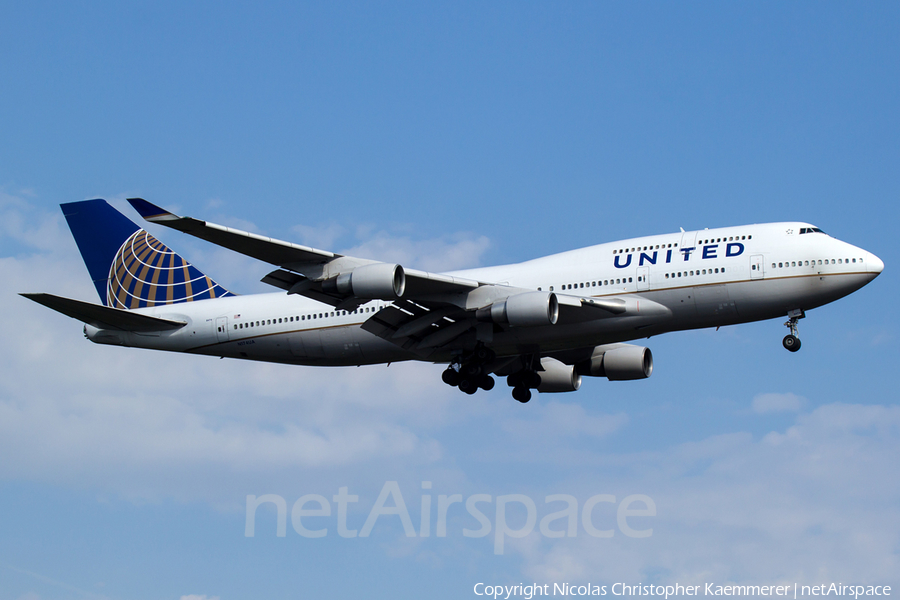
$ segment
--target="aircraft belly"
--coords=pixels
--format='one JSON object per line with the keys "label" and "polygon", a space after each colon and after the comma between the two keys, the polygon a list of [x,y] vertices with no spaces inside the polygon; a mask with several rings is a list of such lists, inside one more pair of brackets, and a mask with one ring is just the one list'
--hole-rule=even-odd
{"label": "aircraft belly", "polygon": [[325,366],[346,366],[408,360],[416,357],[392,343],[364,331],[357,325],[298,332],[288,334],[291,354],[293,363]]}
{"label": "aircraft belly", "polygon": [[746,322],[774,318],[786,315],[789,310],[798,309],[809,310],[836,300],[860,288],[871,279],[861,274],[823,275],[817,274],[809,276],[798,276],[732,283],[729,287],[729,293],[740,315],[740,322]]}

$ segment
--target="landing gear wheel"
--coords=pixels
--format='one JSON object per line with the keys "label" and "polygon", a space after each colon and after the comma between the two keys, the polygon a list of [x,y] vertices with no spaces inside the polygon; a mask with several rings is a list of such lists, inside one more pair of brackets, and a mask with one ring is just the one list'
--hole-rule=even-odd
{"label": "landing gear wheel", "polygon": [[529,388],[536,389],[540,386],[542,381],[541,376],[537,373],[533,371],[528,371],[523,378],[523,384]]}
{"label": "landing gear wheel", "polygon": [[474,363],[467,363],[462,366],[461,372],[465,375],[476,379],[483,374],[483,369],[480,364]]}
{"label": "landing gear wheel", "polygon": [[507,378],[507,383],[509,387],[518,387],[523,385],[523,372],[519,371],[509,375]]}
{"label": "landing gear wheel", "polygon": [[789,320],[784,325],[789,328],[790,334],[783,338],[783,344],[784,348],[792,352],[800,350],[801,344],[799,337],[797,324],[798,324],[799,319],[806,317],[804,311],[800,309],[795,309],[788,312]]}
{"label": "landing gear wheel", "polygon": [[527,403],[531,399],[532,395],[531,391],[527,387],[519,386],[515,386],[512,393],[513,398],[521,403]]}
{"label": "landing gear wheel", "polygon": [[486,391],[489,391],[494,388],[495,382],[494,378],[489,375],[484,375],[479,383],[479,387]]}
{"label": "landing gear wheel", "polygon": [[478,385],[472,380],[467,378],[463,378],[458,385],[458,388],[463,392],[467,394],[472,395],[478,391]]}
{"label": "landing gear wheel", "polygon": [[799,350],[801,346],[801,342],[799,338],[794,335],[790,334],[785,336],[783,340],[783,344],[784,348],[792,352],[795,352]]}
{"label": "landing gear wheel", "polygon": [[455,370],[451,368],[447,368],[442,374],[442,379],[444,383],[453,387],[459,385],[461,377],[459,373]]}

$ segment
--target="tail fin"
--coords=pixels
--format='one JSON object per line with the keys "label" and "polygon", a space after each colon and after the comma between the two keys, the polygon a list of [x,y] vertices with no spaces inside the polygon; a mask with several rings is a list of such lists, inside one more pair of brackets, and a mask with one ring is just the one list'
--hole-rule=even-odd
{"label": "tail fin", "polygon": [[171,304],[233,295],[108,204],[104,199],[61,204],[62,210],[100,297],[106,306],[126,309]]}

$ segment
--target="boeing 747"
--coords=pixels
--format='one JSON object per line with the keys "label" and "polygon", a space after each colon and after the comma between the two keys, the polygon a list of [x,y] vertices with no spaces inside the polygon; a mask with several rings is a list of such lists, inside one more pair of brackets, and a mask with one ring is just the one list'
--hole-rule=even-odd
{"label": "boeing 747", "polygon": [[650,349],[628,342],[674,331],[722,326],[787,317],[783,347],[795,353],[800,347],[797,323],[808,311],[839,299],[865,286],[883,271],[883,262],[872,253],[830,236],[812,224],[796,222],[760,224],[664,234],[606,243],[515,264],[444,273],[431,273],[294,244],[171,213],[140,198],[128,201],[144,219],[197,237],[277,267],[261,279],[279,292],[239,296],[222,287],[101,199],[60,205],[103,305],[41,293],[21,295],[83,322],[85,337],[97,343],[309,366],[347,366],[413,360],[449,364],[441,379],[467,394],[494,388],[494,376],[505,377],[515,399],[525,403],[537,392],[578,391],[583,376],[632,381],[650,376],[654,365]]}

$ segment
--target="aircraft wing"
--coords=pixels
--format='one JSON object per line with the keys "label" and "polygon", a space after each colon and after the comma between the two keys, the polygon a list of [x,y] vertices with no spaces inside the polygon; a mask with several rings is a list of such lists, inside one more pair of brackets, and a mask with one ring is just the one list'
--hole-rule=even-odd
{"label": "aircraft wing", "polygon": [[[445,345],[453,345],[455,339],[474,333],[476,340],[488,342],[499,328],[506,327],[490,322],[480,322],[477,318],[477,311],[465,310],[452,304],[438,305],[403,298],[382,309],[363,323],[361,328],[407,350],[426,356]],[[623,327],[641,327],[653,322],[670,318],[672,313],[667,307],[647,299],[633,296],[596,298],[557,294],[559,311],[557,325],[568,325],[601,319],[620,319]],[[530,290],[511,288],[501,291],[502,286],[484,285],[479,291],[488,291],[492,288],[500,294],[526,293]]]}
{"label": "aircraft wing", "polygon": [[22,293],[20,295],[72,318],[76,319],[100,329],[114,329],[135,332],[144,332],[174,330],[185,326],[186,322],[174,321],[137,313],[131,311],[108,307],[44,293]]}
{"label": "aircraft wing", "polygon": [[[378,261],[347,256],[296,244],[188,217],[177,216],[138,197],[127,200],[145,220],[169,227],[282,268],[262,278],[265,282],[293,293],[301,294],[332,305],[352,308],[353,302],[346,303],[347,299],[339,294],[322,291],[321,280],[361,266],[378,264]],[[406,295],[416,298],[469,292],[480,286],[480,282],[412,269],[404,269],[406,284]]]}
{"label": "aircraft wing", "polygon": [[292,266],[326,263],[342,256],[334,253],[288,242],[188,217],[177,216],[141,198],[132,198],[127,200],[145,220],[177,230],[268,263],[292,270]]}

